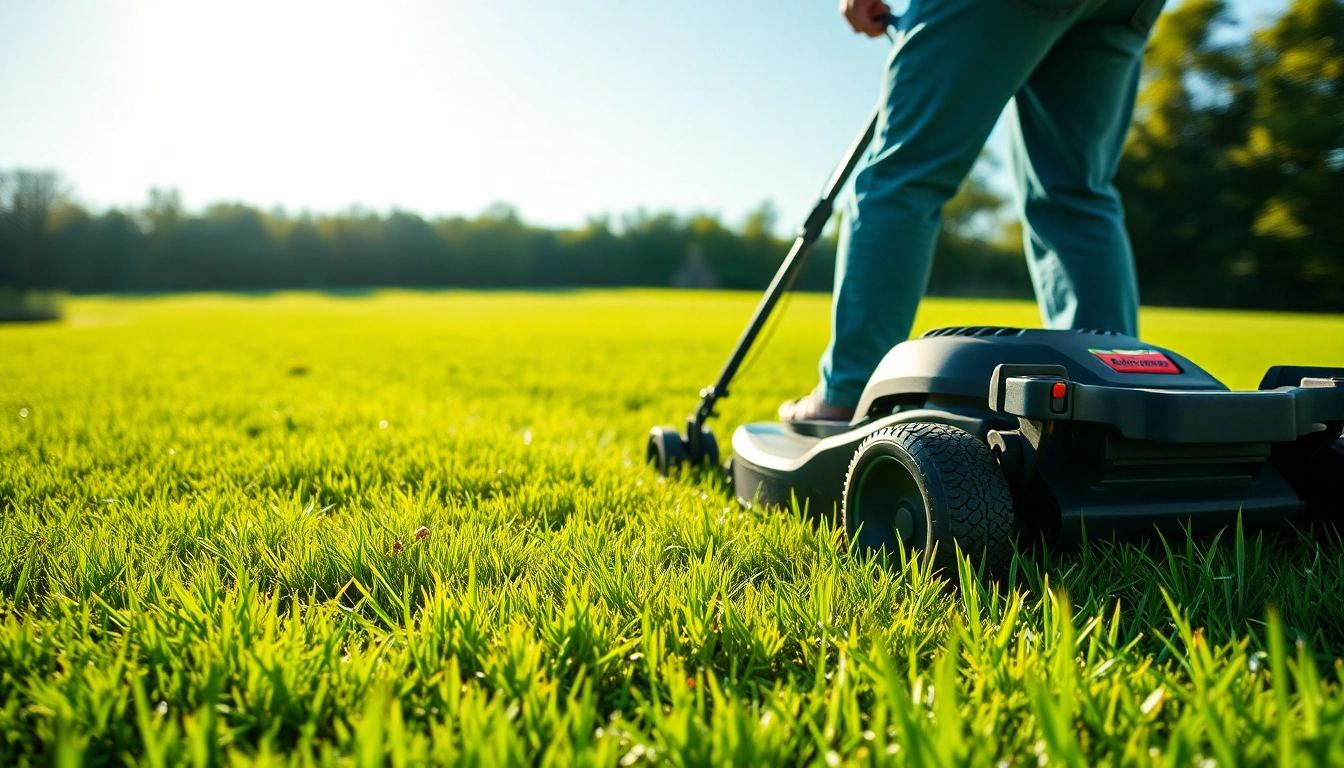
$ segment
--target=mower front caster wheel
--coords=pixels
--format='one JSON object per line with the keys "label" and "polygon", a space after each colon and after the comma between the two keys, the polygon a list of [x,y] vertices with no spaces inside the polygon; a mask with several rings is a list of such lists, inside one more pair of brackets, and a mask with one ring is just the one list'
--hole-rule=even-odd
{"label": "mower front caster wheel", "polygon": [[894,556],[901,545],[925,562],[932,558],[933,568],[951,576],[957,572],[956,546],[978,566],[983,559],[991,575],[1002,575],[1011,561],[1014,530],[1013,500],[1007,481],[989,448],[973,435],[955,427],[930,423],[902,424],[876,432],[861,443],[852,460],[847,474],[842,504],[842,519],[845,535],[859,553],[886,552]]}
{"label": "mower front caster wheel", "polygon": [[712,431],[707,428],[702,429],[698,446],[692,446],[679,432],[675,426],[659,426],[651,429],[646,450],[646,462],[653,464],[661,476],[665,477],[684,465],[700,466],[707,464],[712,466],[719,464],[719,453],[717,441]]}

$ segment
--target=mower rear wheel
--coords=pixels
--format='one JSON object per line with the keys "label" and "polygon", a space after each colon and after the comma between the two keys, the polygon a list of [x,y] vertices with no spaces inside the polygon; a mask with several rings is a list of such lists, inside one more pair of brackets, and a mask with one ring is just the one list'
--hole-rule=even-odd
{"label": "mower rear wheel", "polygon": [[955,427],[930,423],[902,424],[876,432],[861,443],[849,465],[842,503],[842,522],[846,537],[859,553],[887,552],[894,555],[901,545],[926,562],[931,557],[933,568],[949,575],[956,573],[956,546],[977,565],[983,560],[992,576],[1003,575],[1011,561],[1014,530],[1013,500],[1005,477],[989,448],[973,435]]}
{"label": "mower rear wheel", "polygon": [[720,465],[720,455],[717,440],[712,431],[707,426],[701,430],[701,455],[698,457],[691,457],[692,463],[707,465],[712,467]]}

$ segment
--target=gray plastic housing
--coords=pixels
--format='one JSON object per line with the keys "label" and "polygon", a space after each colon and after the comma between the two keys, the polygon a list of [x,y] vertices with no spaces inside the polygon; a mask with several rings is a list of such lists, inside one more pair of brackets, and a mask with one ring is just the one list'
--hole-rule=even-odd
{"label": "gray plastic housing", "polygon": [[1007,378],[1002,403],[990,402],[991,409],[1035,421],[1074,421],[1110,425],[1124,438],[1170,443],[1287,442],[1325,429],[1325,424],[1344,420],[1344,387],[1306,386],[1242,392],[1120,388],[1065,382],[1063,399],[1051,396],[1057,379],[1042,377]]}
{"label": "gray plastic housing", "polygon": [[[1131,337],[1116,334],[1032,329],[941,329],[897,345],[883,358],[863,391],[852,423],[857,424],[889,411],[889,403],[910,397],[933,393],[974,398],[982,402],[988,402],[990,381],[995,368],[1001,364],[1061,366],[1070,380],[1086,385],[1169,389],[1228,391],[1225,385],[1181,355]],[[1175,374],[1117,372],[1106,365],[1093,351],[1123,350],[1161,352],[1181,371]],[[962,335],[947,331],[970,331]]]}

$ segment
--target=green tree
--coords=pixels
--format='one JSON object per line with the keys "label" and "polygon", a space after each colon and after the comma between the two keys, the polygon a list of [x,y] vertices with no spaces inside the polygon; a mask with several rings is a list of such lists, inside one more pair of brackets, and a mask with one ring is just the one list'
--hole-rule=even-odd
{"label": "green tree", "polygon": [[1344,4],[1336,0],[1295,0],[1277,23],[1254,34],[1249,52],[1252,80],[1247,95],[1250,120],[1244,141],[1230,152],[1228,161],[1258,183],[1264,193],[1255,210],[1251,230],[1263,245],[1253,263],[1255,273],[1291,287],[1317,285],[1325,301],[1344,307],[1344,220],[1336,205],[1344,196]]}
{"label": "green tree", "polygon": [[1220,42],[1222,29],[1232,22],[1221,0],[1188,0],[1160,18],[1149,46],[1136,118],[1116,180],[1125,198],[1144,300],[1150,303],[1330,309],[1344,309],[1344,233],[1334,208],[1344,182],[1344,80],[1344,7],[1339,0],[1294,0],[1282,17],[1244,42]]}

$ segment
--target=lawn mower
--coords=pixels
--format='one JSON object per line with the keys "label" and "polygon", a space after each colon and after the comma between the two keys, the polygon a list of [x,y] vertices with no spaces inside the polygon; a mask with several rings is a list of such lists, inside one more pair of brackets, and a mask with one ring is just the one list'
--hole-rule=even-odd
{"label": "lawn mower", "polygon": [[[741,505],[798,506],[816,514],[839,514],[844,533],[856,550],[896,552],[902,547],[934,558],[936,567],[953,566],[956,547],[994,569],[1007,564],[1016,535],[1067,545],[1086,536],[1133,536],[1186,529],[1200,536],[1241,520],[1248,531],[1325,518],[1344,521],[1344,368],[1278,366],[1268,369],[1257,391],[1232,391],[1185,357],[1131,337],[1098,330],[1049,330],[981,326],[940,328],[894,346],[868,381],[852,422],[750,423],[736,429],[726,471]],[[718,443],[707,423],[783,293],[788,290],[832,212],[834,201],[874,134],[875,113],[826,186],[714,384],[705,388],[684,432],[672,425],[652,428],[645,454],[664,476],[684,465],[720,465]]]}

